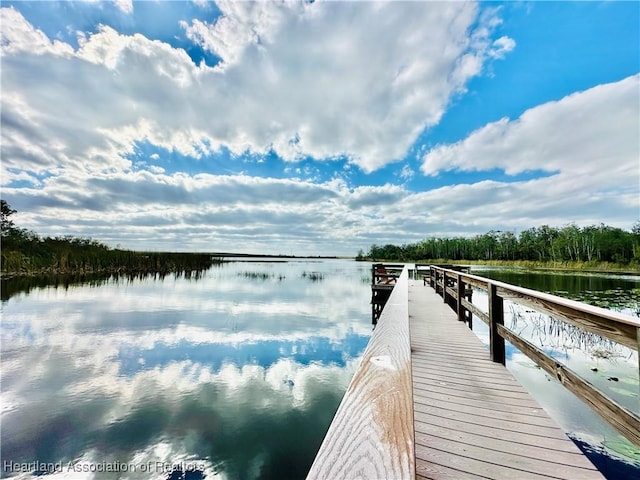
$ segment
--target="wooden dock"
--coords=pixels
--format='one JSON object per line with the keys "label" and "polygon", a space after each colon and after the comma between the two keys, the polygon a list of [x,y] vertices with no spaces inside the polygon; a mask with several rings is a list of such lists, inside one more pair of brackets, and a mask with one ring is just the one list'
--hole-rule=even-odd
{"label": "wooden dock", "polygon": [[[640,446],[640,416],[615,402],[571,370],[504,326],[503,298],[514,300],[544,312],[549,312],[574,325],[637,350],[640,345],[640,322],[621,314],[439,266],[432,266],[424,279],[409,280],[410,266],[394,272],[372,265],[372,317],[375,327],[361,362],[336,413],[309,473],[306,479],[369,479],[374,480],[435,479],[603,479],[602,475],[505,367],[505,339],[517,347],[635,444]],[[472,287],[487,290],[489,297],[489,312],[483,311],[469,301],[468,289]],[[470,328],[473,318],[486,322],[490,331],[490,348],[485,347]],[[412,270],[417,278],[418,269],[416,265]]]}
{"label": "wooden dock", "polygon": [[462,322],[458,322],[457,316],[431,288],[418,281],[409,281],[409,309],[413,387],[416,475],[417,479],[529,479],[554,478],[571,480],[604,478],[591,463],[510,373],[505,367],[490,360],[488,350],[471,330]]}

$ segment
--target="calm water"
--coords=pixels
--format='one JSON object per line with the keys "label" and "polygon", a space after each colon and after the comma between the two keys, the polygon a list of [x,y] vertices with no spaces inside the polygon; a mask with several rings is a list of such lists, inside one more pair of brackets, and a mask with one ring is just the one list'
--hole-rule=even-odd
{"label": "calm water", "polygon": [[[505,324],[575,371],[619,403],[640,414],[639,364],[637,352],[592,334],[588,334],[531,309],[505,301]],[[512,346],[507,345],[507,366],[515,376],[534,396],[610,480],[640,479],[640,451],[595,414],[584,404]],[[602,275],[516,270],[474,267],[472,273],[622,312],[634,318],[640,318],[640,276]],[[474,318],[474,330],[488,346],[489,340],[488,327],[481,321]],[[487,310],[487,294],[475,289],[472,302]]]}
{"label": "calm water", "polygon": [[33,289],[2,301],[2,414],[1,449],[4,475],[25,469],[16,478],[30,478],[34,467],[49,478],[158,478],[293,479],[305,476],[371,334],[369,266],[350,261],[257,263],[231,263],[211,269],[198,279],[177,278],[94,281],[88,284]]}
{"label": "calm water", "polygon": [[[299,479],[305,476],[371,334],[370,264],[337,261],[239,262],[216,267],[197,277],[92,280],[49,287],[45,281],[31,285],[23,280],[2,284],[2,426],[0,442],[4,476],[31,478],[34,468],[47,479],[139,479]],[[507,304],[507,322],[631,408],[638,410],[638,356],[604,341],[561,328],[547,317]],[[638,478],[640,455],[577,400],[514,349],[508,349],[508,367],[579,444],[583,445],[612,479]],[[636,314],[640,297],[640,278],[634,277],[517,274],[502,270],[473,271],[513,283],[562,294]],[[476,320],[477,334],[488,342],[487,330]],[[473,302],[486,305],[486,297],[476,291]]]}

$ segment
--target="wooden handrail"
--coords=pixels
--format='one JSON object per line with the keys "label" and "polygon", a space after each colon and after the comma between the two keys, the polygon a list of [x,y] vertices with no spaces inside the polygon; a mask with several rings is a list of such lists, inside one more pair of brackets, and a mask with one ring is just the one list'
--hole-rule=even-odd
{"label": "wooden handrail", "polygon": [[490,285],[495,285],[498,293],[501,297],[525,305],[553,316],[559,316],[563,320],[573,325],[604,337],[638,351],[638,335],[637,330],[640,326],[640,321],[622,313],[590,305],[539,291],[517,286],[475,275],[447,270],[436,266],[432,266],[432,271],[445,271],[450,275],[448,278],[459,276],[465,283],[487,291]]}
{"label": "wooden handrail", "polygon": [[585,402],[603,418],[636,445],[640,446],[640,418],[632,412],[616,402],[568,367],[559,362],[539,348],[519,336],[501,324],[498,329],[501,337],[507,340],[524,353],[550,375],[555,378],[565,387]]}
{"label": "wooden handrail", "polygon": [[412,378],[408,310],[408,269],[404,268],[397,280],[364,352],[360,365],[354,375],[325,437],[307,478],[320,480],[333,479],[415,479],[415,467]]}
{"label": "wooden handrail", "polygon": [[[640,415],[617,403],[589,382],[511,330],[504,326],[504,298],[525,305],[553,316],[582,329],[602,336],[640,352],[640,322],[624,314],[545,293],[474,275],[450,270],[432,265],[430,269],[430,284],[443,298],[445,302],[450,298],[455,299],[459,319],[464,318],[464,311],[470,311],[488,324],[490,336],[490,354],[493,361],[505,364],[505,339],[511,343],[588,405],[606,421],[634,444],[640,447]],[[485,290],[488,294],[489,310],[487,314],[460,296],[464,289],[463,283]],[[447,285],[449,279],[456,281],[456,289]]]}

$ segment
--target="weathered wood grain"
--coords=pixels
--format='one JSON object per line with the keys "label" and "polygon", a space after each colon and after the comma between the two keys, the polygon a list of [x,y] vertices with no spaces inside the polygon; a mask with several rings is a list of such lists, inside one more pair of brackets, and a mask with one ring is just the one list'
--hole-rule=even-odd
{"label": "weathered wood grain", "polygon": [[395,286],[366,348],[361,363],[347,390],[307,477],[309,479],[413,479],[415,475],[415,465],[410,347],[408,316],[408,270],[404,269]]}
{"label": "weathered wood grain", "polygon": [[[552,464],[565,465],[571,465],[582,468],[584,467],[584,460],[581,458],[582,454],[577,452],[568,454],[565,451],[539,447],[534,445],[526,445],[499,438],[490,438],[491,444],[491,448],[508,455],[517,455],[530,458],[539,459],[544,459]],[[427,445],[428,440],[428,436],[453,439],[463,445],[483,445],[488,441],[489,437],[482,435],[461,431],[454,431],[450,428],[431,423],[429,424],[420,424],[420,428],[416,434],[416,444]]]}
{"label": "weathered wood grain", "polygon": [[[620,405],[590,383],[545,353],[540,349],[505,327],[500,321],[503,317],[502,303],[505,298],[560,319],[586,331],[597,334],[636,350],[640,350],[640,322],[630,317],[617,312],[588,305],[549,294],[467,274],[456,273],[458,280],[481,287],[484,282],[489,298],[490,347],[492,358],[500,360],[500,353],[504,351],[504,338],[509,341],[560,382],[633,443],[640,446],[640,415]],[[485,314],[464,299],[462,305],[482,319]],[[436,273],[448,274],[444,270],[434,267]]]}

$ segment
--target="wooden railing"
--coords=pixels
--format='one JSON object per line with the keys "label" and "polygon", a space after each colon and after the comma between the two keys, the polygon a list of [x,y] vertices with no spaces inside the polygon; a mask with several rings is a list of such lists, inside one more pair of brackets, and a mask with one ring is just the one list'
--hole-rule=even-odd
{"label": "wooden railing", "polygon": [[398,277],[399,277],[405,266],[402,264],[395,264],[375,263],[371,265],[372,271],[372,285],[394,285]]}
{"label": "wooden railing", "polygon": [[[630,441],[640,447],[640,415],[619,404],[588,381],[504,325],[504,299],[524,305],[557,318],[586,331],[593,333],[638,351],[640,344],[640,322],[623,314],[541,292],[435,266],[430,266],[429,283],[457,313],[459,320],[471,322],[469,312],[489,325],[490,343],[490,355],[493,361],[505,364],[505,339],[517,348],[584,402]],[[464,293],[469,286],[488,292],[488,312],[483,311],[466,299]]]}
{"label": "wooden railing", "polygon": [[359,367],[353,377],[326,435],[309,473],[306,479],[349,479],[356,478],[415,479],[414,427],[413,422],[413,399],[408,310],[408,269],[404,268],[400,276],[396,279],[390,296],[368,343]]}
{"label": "wooden railing", "polygon": [[372,324],[376,325],[387,301],[388,300],[397,280],[404,268],[404,264],[394,264],[374,263],[371,267],[371,281],[372,296],[371,300],[372,314]]}

